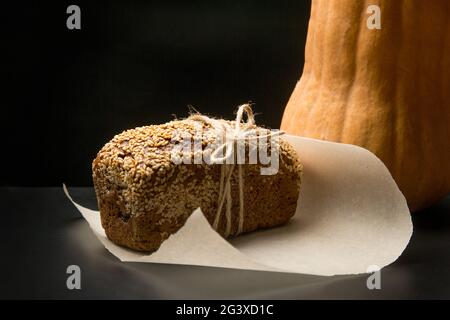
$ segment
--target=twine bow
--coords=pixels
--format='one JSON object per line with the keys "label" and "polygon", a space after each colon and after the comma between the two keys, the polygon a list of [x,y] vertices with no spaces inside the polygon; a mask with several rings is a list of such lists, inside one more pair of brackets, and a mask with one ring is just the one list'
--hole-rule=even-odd
{"label": "twine bow", "polygon": [[[225,238],[231,234],[231,210],[232,206],[231,189],[231,177],[235,167],[234,149],[238,141],[249,140],[255,140],[282,135],[285,132],[279,131],[272,131],[266,130],[267,133],[263,135],[258,135],[258,129],[255,125],[254,116],[253,112],[249,104],[243,104],[238,109],[234,125],[229,122],[222,119],[213,119],[200,114],[191,115],[188,119],[190,120],[203,122],[210,125],[216,132],[219,137],[226,137],[225,142],[216,148],[211,154],[210,159],[212,163],[228,163],[233,155],[233,160],[231,164],[221,166],[221,170],[218,205],[216,215],[213,224],[213,228],[217,231],[223,206],[226,199],[226,221]],[[238,164],[239,204],[239,213],[238,228],[235,235],[242,233],[244,222],[244,198],[242,164]],[[247,122],[241,122],[245,113],[247,117]]]}

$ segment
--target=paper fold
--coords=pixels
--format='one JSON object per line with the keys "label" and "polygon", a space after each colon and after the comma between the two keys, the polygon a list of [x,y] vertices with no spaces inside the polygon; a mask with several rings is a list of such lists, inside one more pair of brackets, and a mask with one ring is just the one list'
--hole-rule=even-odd
{"label": "paper fold", "polygon": [[296,149],[304,168],[304,172],[300,195],[296,213],[289,223],[280,227],[242,235],[228,242],[213,230],[199,209],[195,210],[183,227],[162,244],[159,250],[152,254],[143,254],[120,247],[108,240],[101,225],[99,213],[76,204],[64,189],[67,195],[81,213],[104,246],[114,255],[123,261],[128,261],[196,265],[252,270],[275,271],[321,275],[355,274],[370,272],[374,266],[381,268],[395,261],[406,247],[412,234],[412,224],[410,214],[405,200],[385,166],[377,157],[365,149],[355,146],[287,135],[283,137]]}

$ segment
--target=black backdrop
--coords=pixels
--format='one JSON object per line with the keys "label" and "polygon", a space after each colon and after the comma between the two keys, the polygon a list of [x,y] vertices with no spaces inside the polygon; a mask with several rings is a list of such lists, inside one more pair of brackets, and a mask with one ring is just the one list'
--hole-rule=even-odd
{"label": "black backdrop", "polygon": [[[206,114],[230,118],[238,105],[250,101],[254,103],[258,123],[275,128],[279,126],[284,107],[301,72],[304,60],[303,56],[310,6],[310,1],[288,0],[266,2],[261,0],[193,1],[144,1],[61,1],[55,2],[21,1],[15,4],[2,4],[3,56],[2,76],[4,80],[2,95],[3,124],[1,185],[32,186],[60,185],[63,181],[72,186],[91,185],[91,162],[99,148],[115,134],[132,127],[169,121],[174,116],[183,117],[187,115],[189,105]],[[66,9],[72,3],[81,7],[81,30],[68,30],[66,26]]]}

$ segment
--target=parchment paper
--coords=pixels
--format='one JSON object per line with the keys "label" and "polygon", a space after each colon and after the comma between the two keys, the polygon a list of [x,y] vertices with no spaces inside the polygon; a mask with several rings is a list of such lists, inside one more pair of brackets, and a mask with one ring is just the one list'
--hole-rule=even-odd
{"label": "parchment paper", "polygon": [[195,210],[183,228],[163,243],[158,251],[152,254],[144,254],[119,247],[107,239],[101,225],[99,213],[76,204],[64,188],[67,195],[84,217],[98,238],[108,250],[122,261],[128,261],[196,265],[255,270],[275,271],[321,275],[336,275],[372,272],[377,268],[381,268],[395,261],[406,247],[412,234],[412,224],[410,214],[405,200],[385,166],[377,157],[365,149],[351,145],[334,143],[294,136],[282,136],[295,147],[304,166],[304,174],[296,214],[289,223],[284,226],[240,236],[228,242],[213,230],[199,208]]}

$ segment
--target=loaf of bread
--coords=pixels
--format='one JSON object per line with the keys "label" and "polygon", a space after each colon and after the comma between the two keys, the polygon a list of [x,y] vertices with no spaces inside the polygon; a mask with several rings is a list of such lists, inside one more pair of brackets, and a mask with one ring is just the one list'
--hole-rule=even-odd
{"label": "loaf of bread", "polygon": [[[261,174],[261,168],[268,166],[257,162],[250,165],[249,154],[244,155],[244,164],[209,163],[194,157],[212,154],[204,148],[209,144],[216,149],[221,146],[226,152],[225,144],[217,143],[217,129],[212,122],[204,121],[192,117],[182,120],[176,120],[163,124],[135,128],[117,135],[101,149],[93,162],[93,180],[101,216],[102,225],[108,238],[116,244],[140,251],[156,251],[163,241],[182,227],[192,212],[199,207],[212,226],[224,237],[229,237],[263,228],[275,227],[287,222],[295,213],[299,194],[302,166],[294,149],[285,141],[278,139],[277,145],[279,157],[277,172],[270,175]],[[186,144],[186,136],[194,137],[191,141],[200,142],[201,149],[193,147],[191,152],[180,152],[180,159],[193,160],[189,163],[177,163],[174,159],[174,148]],[[239,118],[237,130],[247,131],[260,129],[252,123],[242,124]],[[250,139],[244,142],[246,152],[249,153],[252,143]],[[219,120],[229,128],[237,124],[232,121]],[[273,152],[273,145],[268,144],[268,151]],[[199,127],[203,133],[198,135]]]}

